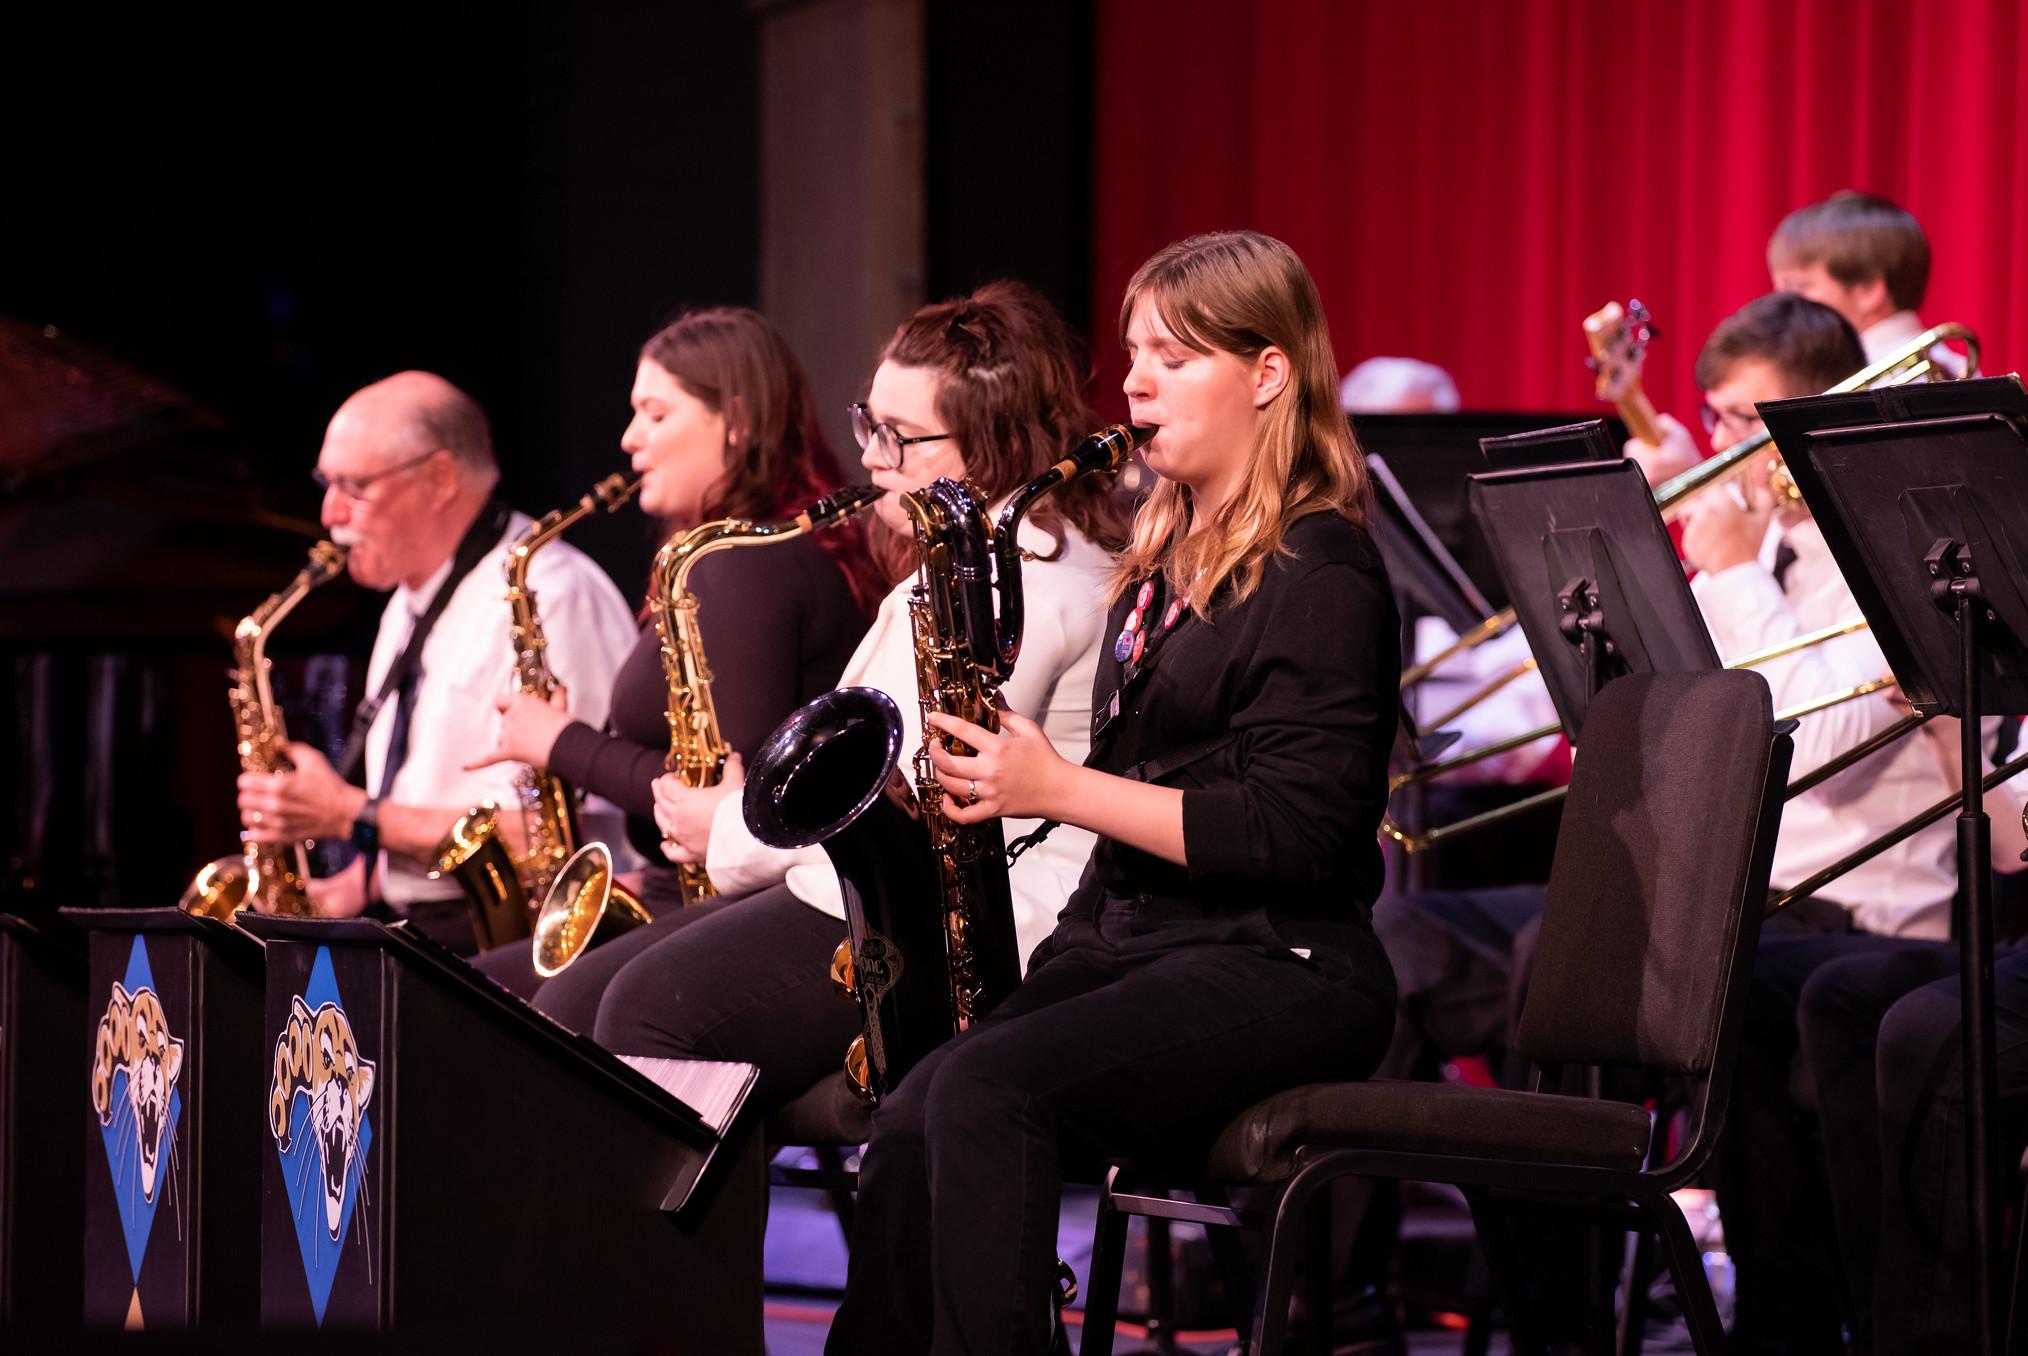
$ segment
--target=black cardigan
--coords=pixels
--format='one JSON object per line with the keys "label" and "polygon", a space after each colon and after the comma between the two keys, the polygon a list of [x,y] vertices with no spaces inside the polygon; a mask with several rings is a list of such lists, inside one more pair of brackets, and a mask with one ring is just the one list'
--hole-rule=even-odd
{"label": "black cardigan", "polygon": [[[834,687],[866,627],[867,617],[854,600],[844,572],[817,540],[806,537],[779,544],[736,548],[712,554],[695,565],[688,584],[699,600],[699,623],[722,735],[729,749],[750,760],[761,743],[798,705]],[[612,802],[628,816],[628,838],[650,863],[643,891],[660,903],[674,902],[676,872],[659,851],[660,834],[654,823],[651,783],[664,771],[669,742],[668,690],[657,634],[650,618],[614,681],[606,732],[576,721],[561,732],[550,750],[550,771]]]}
{"label": "black cardigan", "polygon": [[[1399,619],[1379,552],[1366,532],[1334,513],[1313,513],[1292,524],[1254,593],[1238,604],[1215,598],[1209,620],[1188,616],[1165,638],[1143,680],[1122,702],[1121,717],[1096,749],[1089,765],[1123,776],[1152,766],[1154,783],[1183,789],[1183,829],[1188,866],[1180,866],[1101,837],[1071,910],[1099,905],[1094,894],[1161,903],[1172,913],[1206,918],[1265,910],[1269,917],[1365,921],[1381,887],[1384,867],[1375,836],[1387,797],[1387,763],[1398,719]],[[1108,645],[1095,677],[1095,708],[1103,709],[1124,676]],[[1132,586],[1110,611],[1105,637],[1117,636],[1137,592]],[[1167,602],[1158,597],[1146,618],[1158,630]],[[1183,766],[1165,770],[1158,761],[1202,750]]]}

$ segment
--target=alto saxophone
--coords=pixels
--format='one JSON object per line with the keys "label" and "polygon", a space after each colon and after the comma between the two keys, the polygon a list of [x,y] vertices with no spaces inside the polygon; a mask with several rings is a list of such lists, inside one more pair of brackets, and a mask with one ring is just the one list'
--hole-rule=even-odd
{"label": "alto saxophone", "polygon": [[[269,598],[236,626],[234,640],[235,663],[229,695],[236,730],[239,761],[243,771],[269,773],[293,770],[282,712],[274,701],[265,649],[271,632],[312,590],[334,577],[343,566],[347,548],[325,540],[311,548],[308,562],[287,587]],[[310,878],[305,843],[246,842],[240,855],[217,858],[200,870],[178,900],[182,911],[227,921],[243,906],[274,914],[302,916],[310,912],[305,882]]]}
{"label": "alto saxophone", "polygon": [[[489,801],[461,814],[435,849],[430,879],[455,878],[472,906],[475,932],[482,950],[530,936],[532,930],[531,899],[543,897],[577,847],[580,834],[576,792],[568,783],[544,769],[524,768],[515,778],[515,794],[525,833],[525,850],[518,857],[510,853],[500,835],[498,806]],[[504,565],[511,618],[516,689],[548,702],[559,687],[545,657],[547,644],[528,570],[536,553],[595,510],[615,511],[631,499],[640,482],[616,473],[601,481],[571,508],[555,510],[532,524],[509,549]]]}
{"label": "alto saxophone", "polygon": [[[915,531],[919,572],[909,602],[924,739],[912,758],[913,786],[900,776],[900,714],[891,699],[873,689],[843,688],[807,703],[769,738],[748,778],[744,806],[749,827],[763,842],[786,848],[822,843],[840,877],[850,935],[831,962],[834,982],[861,1003],[864,1029],[847,1050],[846,1071],[856,1093],[875,1101],[935,1045],[984,1016],[1020,983],[1020,968],[1001,823],[958,825],[943,812],[944,791],[929,760],[932,741],[961,756],[972,749],[931,727],[925,717],[939,711],[997,731],[995,695],[1011,674],[1020,650],[1024,616],[1018,524],[1040,496],[1085,473],[1117,471],[1152,431],[1119,424],[1100,431],[1011,497],[994,522],[977,488],[946,479],[900,499]],[[933,919],[923,904],[937,900]]]}
{"label": "alto saxophone", "polygon": [[[744,546],[778,544],[815,530],[844,523],[877,502],[883,492],[870,486],[849,486],[791,516],[760,524],[739,517],[709,521],[675,535],[659,549],[651,573],[649,609],[654,618],[668,687],[667,716],[671,740],[664,767],[691,788],[718,784],[728,755],[712,697],[712,681],[698,621],[699,600],[687,587],[691,571],[708,554]],[[598,940],[612,876],[609,848],[592,842],[579,851],[564,868],[537,916],[534,960],[537,972],[547,977],[561,971]],[[680,885],[686,905],[716,893],[702,861],[680,867]]]}

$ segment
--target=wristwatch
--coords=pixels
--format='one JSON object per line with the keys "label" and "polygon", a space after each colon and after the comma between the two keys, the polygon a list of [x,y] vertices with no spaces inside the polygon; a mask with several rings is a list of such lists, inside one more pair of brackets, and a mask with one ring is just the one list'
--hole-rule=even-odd
{"label": "wristwatch", "polygon": [[350,831],[350,842],[359,854],[370,861],[379,851],[378,813],[381,803],[379,797],[368,797],[355,817]]}

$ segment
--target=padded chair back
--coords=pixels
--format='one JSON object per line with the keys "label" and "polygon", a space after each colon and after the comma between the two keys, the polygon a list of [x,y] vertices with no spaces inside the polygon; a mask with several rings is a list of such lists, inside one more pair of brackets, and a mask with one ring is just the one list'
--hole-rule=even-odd
{"label": "padded chair back", "polygon": [[1788,739],[1774,739],[1770,688],[1756,672],[1720,671],[1626,676],[1607,684],[1589,708],[1554,857],[1532,976],[1516,1037],[1517,1050],[1538,1064],[1643,1066],[1673,1074],[1702,1075],[1713,1067],[1736,971],[1757,939],[1790,752]]}

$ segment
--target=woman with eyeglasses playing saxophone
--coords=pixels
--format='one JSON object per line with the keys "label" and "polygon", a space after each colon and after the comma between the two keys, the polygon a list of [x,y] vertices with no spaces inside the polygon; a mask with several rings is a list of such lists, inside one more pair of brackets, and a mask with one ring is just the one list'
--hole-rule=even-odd
{"label": "woman with eyeglasses playing saxophone", "polygon": [[[689,311],[653,336],[641,349],[631,396],[633,412],[620,443],[640,481],[639,505],[670,532],[723,516],[766,520],[796,513],[839,486],[835,460],[824,440],[802,368],[784,339],[763,316],[745,307]],[[793,708],[834,684],[878,592],[863,532],[849,524],[756,550],[722,551],[698,562],[688,584],[699,600],[698,625],[711,667],[718,722],[734,769]],[[524,692],[502,699],[498,742],[474,766],[510,759],[545,768],[626,812],[631,843],[649,860],[637,894],[654,917],[687,921],[719,906],[713,901],[684,908],[678,871],[660,856],[651,788],[669,753],[668,686],[656,627],[650,617],[614,681],[608,727],[599,730]],[[480,958],[479,967],[571,1028],[589,1032],[594,1007],[573,1007],[568,990],[541,983],[525,940],[492,949]],[[584,953],[567,973],[610,974],[652,929],[642,928]]]}
{"label": "woman with eyeglasses playing saxophone", "polygon": [[[739,775],[730,771],[719,788],[697,791],[665,778],[656,783],[657,817],[681,861],[701,853],[721,896],[742,895],[699,922],[665,934],[624,966],[600,994],[594,1036],[620,1054],[745,1060],[760,1066],[755,1101],[770,1110],[834,1072],[861,1023],[857,1007],[837,994],[829,976],[833,954],[848,934],[838,880],[821,848],[785,852],[758,843],[742,820]],[[897,498],[943,477],[967,477],[994,508],[1078,444],[1097,424],[1083,397],[1085,370],[1068,331],[1045,299],[1025,285],[995,282],[965,297],[924,307],[901,325],[883,350],[866,401],[853,412],[864,465],[886,496],[874,506],[874,550],[898,585],[887,595],[839,685],[880,688],[900,709],[907,752],[921,744],[915,652],[907,601],[915,563],[912,527]],[[1010,708],[1040,723],[1066,749],[1090,737],[1088,696],[1102,638],[1104,591],[1118,529],[1107,483],[1091,476],[1044,500],[1019,528],[1027,620],[1019,665],[1001,692]],[[1008,870],[1020,954],[1042,939],[1090,852],[1090,835],[1061,828]],[[552,982],[550,990],[590,988],[579,967]],[[1036,825],[1009,822],[1009,840]]]}
{"label": "woman with eyeglasses playing saxophone", "polygon": [[1132,279],[1120,311],[1131,422],[1156,428],[1143,454],[1158,478],[1113,578],[1108,650],[1095,680],[1095,708],[1111,714],[1083,767],[1033,723],[1008,715],[998,734],[938,715],[934,722],[979,750],[974,756],[933,755],[944,784],[975,787],[976,804],[945,803],[953,820],[1040,815],[1096,833],[1094,857],[1019,989],[990,1014],[928,1055],[880,1105],[863,1165],[847,1292],[826,1348],[832,1352],[1046,1351],[1049,1342],[1062,1150],[1115,1158],[1208,1133],[1258,1099],[1299,1084],[1364,1076],[1382,1054],[1392,1028],[1393,975],[1367,918],[1382,881],[1377,830],[1396,718],[1398,622],[1380,557],[1364,527],[1369,496],[1364,462],[1336,405],[1332,353],[1315,283],[1285,244],[1250,232],[1194,237],[1160,251]]}

